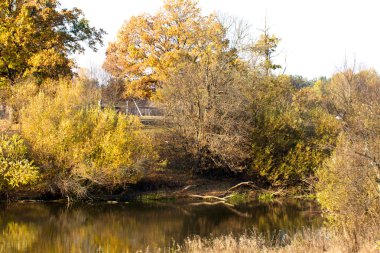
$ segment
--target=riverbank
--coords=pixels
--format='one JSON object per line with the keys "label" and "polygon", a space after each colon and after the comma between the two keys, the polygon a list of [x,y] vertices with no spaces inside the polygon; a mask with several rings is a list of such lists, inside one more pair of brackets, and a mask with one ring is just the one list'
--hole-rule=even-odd
{"label": "riverbank", "polygon": [[[380,230],[378,225],[372,225],[364,230],[352,232],[346,231],[335,231],[324,228],[313,230],[304,230],[291,237],[287,236],[277,237],[273,241],[269,242],[263,239],[260,235],[254,234],[235,237],[231,235],[208,239],[203,239],[199,237],[189,238],[186,240],[183,246],[177,245],[176,247],[172,247],[170,252],[201,253],[205,252],[212,253],[231,253],[235,252],[244,253],[303,253],[307,252],[318,253],[327,252],[334,253],[355,252],[368,253],[380,251],[379,232]],[[156,252],[147,250],[146,252]]]}
{"label": "riverbank", "polygon": [[[269,201],[277,197],[291,197],[298,196],[300,192],[296,189],[276,188],[270,188],[270,186],[242,173],[238,174],[232,174],[218,169],[203,171],[198,171],[194,169],[194,165],[188,157],[183,157],[184,153],[178,141],[172,139],[177,137],[163,122],[161,118],[149,119],[142,118],[142,131],[153,140],[160,157],[165,158],[162,165],[157,168],[147,167],[141,168],[141,174],[135,183],[128,183],[122,186],[111,189],[100,185],[89,189],[85,196],[78,197],[68,194],[64,197],[57,189],[53,189],[43,184],[43,177],[35,187],[29,187],[18,190],[15,189],[11,191],[12,195],[4,195],[3,198],[9,201],[45,201],[50,200],[57,201],[63,201],[122,202],[134,200],[141,200],[146,201],[159,200],[187,199],[208,202],[222,202],[233,204],[255,200]],[[10,134],[19,131],[20,125],[14,124],[3,118],[0,122],[0,132]]]}
{"label": "riverbank", "polygon": [[31,191],[27,192],[22,192],[7,201],[14,202],[97,202],[102,203],[106,202],[113,203],[122,203],[132,201],[150,202],[159,201],[186,201],[209,204],[222,203],[229,205],[234,205],[253,201],[270,202],[275,200],[298,199],[309,199],[314,197],[309,195],[300,195],[296,190],[281,188],[270,188],[263,186],[258,186],[255,182],[242,180],[238,178],[227,178],[206,176],[202,175],[192,174],[190,170],[166,169],[167,170],[151,171],[142,178],[136,183],[112,192],[102,189],[93,192],[89,192],[86,198],[81,199],[75,198],[63,198],[59,195],[50,194],[50,192],[43,194]]}

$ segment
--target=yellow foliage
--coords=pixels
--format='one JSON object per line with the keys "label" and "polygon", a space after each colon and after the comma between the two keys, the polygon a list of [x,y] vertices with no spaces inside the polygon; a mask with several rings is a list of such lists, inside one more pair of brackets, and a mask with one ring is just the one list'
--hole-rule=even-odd
{"label": "yellow foliage", "polygon": [[294,90],[288,77],[284,76],[277,77],[266,77],[258,80],[253,93],[252,104],[254,116],[252,131],[252,154],[253,156],[251,168],[256,172],[263,176],[273,185],[294,185],[301,184],[309,186],[307,181],[314,176],[314,172],[320,167],[325,159],[329,157],[331,148],[335,145],[336,138],[340,131],[340,123],[321,106],[321,98],[313,88],[304,88],[300,90]]}
{"label": "yellow foliage", "polygon": [[0,83],[9,83],[14,84],[22,78],[31,76],[36,77],[40,82],[46,78],[57,78],[60,76],[70,75],[73,62],[69,55],[74,53],[83,52],[85,47],[79,42],[87,42],[90,48],[96,50],[95,46],[101,39],[104,32],[89,26],[88,21],[83,17],[83,13],[77,8],[71,10],[67,9],[61,9],[59,0],[48,0],[44,1],[26,0],[18,0],[10,1],[0,0],[0,7]]}
{"label": "yellow foliage", "polygon": [[[62,81],[53,88],[54,92],[47,90],[41,92],[31,100],[29,104],[22,111],[20,121],[22,125],[22,134],[28,140],[32,147],[33,154],[37,162],[46,173],[45,177],[63,182],[55,182],[59,188],[77,184],[78,188],[93,184],[103,186],[112,187],[136,181],[142,173],[142,169],[149,165],[157,157],[149,139],[140,132],[141,125],[137,117],[118,114],[112,109],[102,109],[96,106],[98,93],[79,82],[74,83]],[[66,194],[70,194],[75,189],[60,189]],[[70,178],[74,182],[67,182]],[[85,193],[81,191],[80,195]]]}
{"label": "yellow foliage", "polygon": [[328,87],[329,102],[333,113],[338,116],[339,120],[344,127],[337,146],[332,156],[318,172],[317,197],[322,206],[333,220],[345,225],[362,226],[362,222],[370,218],[379,219],[380,207],[380,160],[379,156],[380,144],[380,108],[379,95],[380,79],[374,70],[361,71],[357,73],[349,69],[334,75]]}
{"label": "yellow foliage", "polygon": [[24,142],[20,137],[20,136],[15,134],[14,136],[0,135],[0,190],[6,190],[15,189],[23,186],[30,185],[36,183],[39,178],[39,172],[37,167],[32,164],[34,163],[27,159],[27,148]]}
{"label": "yellow foliage", "polygon": [[118,34],[116,41],[110,44],[107,50],[107,57],[103,67],[115,77],[122,78],[126,78],[128,84],[126,94],[128,96],[147,97],[151,97],[154,90],[160,88],[169,75],[174,73],[180,69],[186,62],[198,62],[207,59],[206,55],[224,51],[228,45],[225,39],[225,31],[223,27],[217,19],[215,15],[206,16],[202,16],[200,9],[197,6],[197,2],[193,0],[167,0],[160,11],[154,15],[149,15],[145,14],[133,17],[123,25]]}

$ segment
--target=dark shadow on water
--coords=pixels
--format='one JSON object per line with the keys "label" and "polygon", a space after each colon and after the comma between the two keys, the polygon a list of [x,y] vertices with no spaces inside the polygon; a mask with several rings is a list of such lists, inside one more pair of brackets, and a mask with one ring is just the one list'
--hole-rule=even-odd
{"label": "dark shadow on water", "polygon": [[149,245],[151,249],[159,247],[166,247],[174,240],[180,243],[188,236],[198,235],[204,237],[232,234],[237,235],[251,231],[262,233],[269,238],[279,231],[287,233],[293,233],[303,228],[316,227],[321,226],[322,221],[315,203],[307,201],[289,201],[282,203],[275,202],[267,204],[253,203],[232,207],[223,204],[205,205],[194,203],[157,203],[147,204],[137,203],[115,204],[78,204],[68,207],[64,204],[50,203],[21,203],[9,205],[0,205],[0,252],[133,252]]}

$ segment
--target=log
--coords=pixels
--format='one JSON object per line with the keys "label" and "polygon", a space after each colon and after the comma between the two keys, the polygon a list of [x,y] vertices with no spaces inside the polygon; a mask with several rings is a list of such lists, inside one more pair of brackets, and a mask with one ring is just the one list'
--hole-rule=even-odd
{"label": "log", "polygon": [[206,196],[198,195],[190,195],[188,196],[194,198],[209,199],[213,199],[221,201],[225,201],[223,202],[227,201],[226,198],[216,197],[218,196],[204,195]]}
{"label": "log", "polygon": [[252,181],[248,181],[246,182],[242,182],[230,188],[226,191],[225,191],[224,195],[225,194],[242,186],[251,186],[257,188],[258,188],[258,187],[254,185]]}

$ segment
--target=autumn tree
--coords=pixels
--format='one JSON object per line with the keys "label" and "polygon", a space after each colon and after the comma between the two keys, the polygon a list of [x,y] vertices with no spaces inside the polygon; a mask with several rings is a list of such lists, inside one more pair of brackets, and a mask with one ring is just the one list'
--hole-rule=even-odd
{"label": "autumn tree", "polygon": [[111,78],[107,83],[107,84],[101,87],[101,94],[102,100],[104,100],[107,104],[112,105],[117,105],[121,100],[122,102],[125,92],[125,86],[123,80],[115,78]]}
{"label": "autumn tree", "polygon": [[244,93],[249,71],[243,66],[232,64],[230,56],[224,54],[205,64],[190,63],[182,68],[179,73],[171,75],[164,84],[161,93],[163,106],[165,110],[165,118],[170,124],[176,136],[180,136],[180,141],[185,152],[193,159],[195,171],[203,173],[212,171],[220,173],[235,173],[243,171],[250,154],[249,132],[250,114],[248,109],[249,103]]}
{"label": "autumn tree", "polygon": [[329,108],[343,126],[343,130],[340,135],[338,144],[331,158],[318,172],[319,181],[317,187],[318,192],[317,196],[322,206],[334,221],[362,227],[363,221],[374,218],[379,221],[380,205],[379,207],[380,193],[380,105],[379,99],[380,93],[380,76],[373,70],[365,70],[357,72],[353,69],[346,69],[334,75],[328,85],[328,96]]}
{"label": "autumn tree", "polygon": [[225,39],[225,30],[215,15],[203,16],[195,0],[166,0],[162,9],[154,15],[145,14],[133,17],[123,25],[118,34],[117,40],[109,45],[107,51],[107,56],[104,64],[104,68],[115,77],[125,79],[127,85],[126,96],[151,97],[154,90],[162,87],[162,83],[166,80],[169,75],[177,71],[186,62],[194,62],[205,61],[205,54],[212,52],[219,52],[225,50],[227,46],[227,42]]}
{"label": "autumn tree", "polygon": [[12,86],[19,79],[29,76],[33,76],[40,80],[46,78],[57,78],[58,76],[71,74],[71,69],[74,63],[70,56],[71,54],[84,52],[84,47],[82,42],[86,42],[91,49],[96,50],[96,45],[102,42],[103,31],[90,26],[88,20],[84,18],[82,11],[76,8],[70,9],[61,9],[60,4],[58,0],[46,0],[42,1],[28,0],[0,0],[0,83],[10,83]]}
{"label": "autumn tree", "polygon": [[280,39],[274,35],[269,33],[269,27],[267,26],[267,22],[265,19],[265,24],[264,29],[259,29],[262,33],[259,38],[251,47],[251,52],[253,53],[255,60],[255,64],[260,70],[264,72],[265,75],[270,75],[271,71],[276,69],[281,68],[281,66],[273,62],[274,53],[276,52]]}
{"label": "autumn tree", "polygon": [[323,95],[319,84],[297,90],[293,85],[289,76],[282,75],[278,76],[263,76],[259,75],[251,81],[251,110],[252,114],[251,135],[252,159],[251,169],[253,173],[257,173],[264,179],[272,185],[290,186],[302,185],[302,188],[312,190],[315,172],[331,154],[331,150],[334,146],[340,130],[340,124],[323,106]]}

